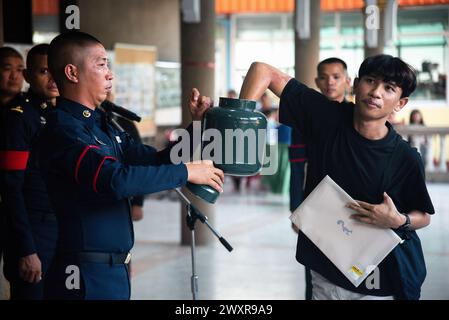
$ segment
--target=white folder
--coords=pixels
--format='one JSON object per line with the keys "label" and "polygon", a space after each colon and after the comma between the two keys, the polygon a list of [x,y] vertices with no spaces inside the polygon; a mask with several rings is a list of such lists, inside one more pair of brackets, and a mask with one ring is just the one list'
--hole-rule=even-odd
{"label": "white folder", "polygon": [[372,225],[361,223],[349,217],[357,212],[346,207],[349,202],[356,203],[351,197],[327,175],[291,215],[290,219],[333,263],[357,288],[386,256],[401,242],[401,238],[391,229],[380,228]]}

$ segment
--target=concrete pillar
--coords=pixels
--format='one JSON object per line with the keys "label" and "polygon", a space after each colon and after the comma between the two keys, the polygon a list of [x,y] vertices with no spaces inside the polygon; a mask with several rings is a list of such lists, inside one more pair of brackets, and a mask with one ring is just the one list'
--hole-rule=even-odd
{"label": "concrete pillar", "polygon": [[[191,118],[187,103],[189,99],[192,88],[194,87],[198,88],[201,94],[206,96],[213,97],[214,93],[215,47],[215,1],[205,0],[200,0],[200,22],[196,23],[187,23],[183,21],[183,15],[181,11],[181,72],[182,94],[182,123],[184,128],[191,122]],[[196,238],[195,240],[197,245],[204,245],[215,241],[214,236],[207,227],[198,221],[195,226]],[[207,216],[211,225],[214,226],[214,206],[198,199],[189,193],[185,192],[186,196],[188,196],[202,213]],[[186,212],[184,204],[181,211],[182,227],[181,243],[184,245],[190,244],[191,238],[191,231],[186,225],[185,220]]]}
{"label": "concrete pillar", "polygon": [[[387,0],[365,0],[365,5],[363,9],[364,21],[364,54],[365,58],[383,53],[385,40],[384,39],[384,21],[385,11]],[[371,37],[377,34],[377,43],[374,47],[370,47],[367,37]],[[378,28],[375,28],[377,24]]]}
{"label": "concrete pillar", "polygon": [[[316,67],[319,62],[320,42],[320,0],[310,0],[310,14],[309,18],[310,24],[310,37],[307,39],[300,39],[296,24],[297,10],[295,10],[295,17],[294,21],[295,31],[295,78],[310,87],[315,87]],[[296,6],[298,6],[298,2],[303,0],[296,0]]]}

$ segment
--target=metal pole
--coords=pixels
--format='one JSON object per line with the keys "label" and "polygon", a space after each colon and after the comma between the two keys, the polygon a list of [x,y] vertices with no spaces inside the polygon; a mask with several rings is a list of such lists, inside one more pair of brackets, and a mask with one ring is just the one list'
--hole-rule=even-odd
{"label": "metal pole", "polygon": [[202,214],[198,209],[194,207],[189,199],[177,188],[175,188],[176,193],[180,196],[181,200],[186,204],[187,214],[187,224],[191,231],[191,255],[192,267],[191,286],[192,296],[193,300],[197,300],[199,295],[198,282],[198,275],[196,274],[195,245],[195,223],[197,219],[204,223],[212,232],[229,252],[233,250],[232,246],[222,237],[220,233],[213,228],[207,221],[207,217]]}
{"label": "metal pole", "polygon": [[[191,242],[191,252],[192,270],[191,283],[192,299],[197,301],[199,292],[198,287],[198,276],[196,275],[196,271],[195,250],[195,231],[196,230],[192,229],[191,234],[192,237]],[[188,211],[190,211],[190,207],[189,205]]]}

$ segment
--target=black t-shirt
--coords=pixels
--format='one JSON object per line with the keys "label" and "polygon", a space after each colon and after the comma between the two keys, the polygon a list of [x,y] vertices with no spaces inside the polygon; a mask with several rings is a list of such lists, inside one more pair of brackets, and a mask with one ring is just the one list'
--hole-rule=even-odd
{"label": "black t-shirt", "polygon": [[[280,102],[280,122],[299,129],[303,135],[308,149],[308,167],[305,191],[306,197],[327,174],[354,199],[376,204],[383,202],[383,192],[387,192],[394,202],[399,212],[407,212],[419,210],[433,215],[434,209],[426,187],[422,161],[416,150],[410,147],[397,148],[398,143],[405,143],[387,121],[388,133],[384,138],[377,140],[369,140],[358,133],[353,127],[353,113],[355,107],[354,103],[330,101],[323,95],[292,79],[283,90]],[[391,279],[394,275],[392,255],[388,255],[379,266],[380,276],[380,289],[369,289],[362,283],[357,289],[303,233],[299,231],[296,257],[299,262],[319,273],[335,284],[348,290],[368,295],[384,296],[393,294]],[[396,168],[391,168],[393,152],[402,161],[393,162],[402,164]],[[387,167],[390,174],[384,179]]]}

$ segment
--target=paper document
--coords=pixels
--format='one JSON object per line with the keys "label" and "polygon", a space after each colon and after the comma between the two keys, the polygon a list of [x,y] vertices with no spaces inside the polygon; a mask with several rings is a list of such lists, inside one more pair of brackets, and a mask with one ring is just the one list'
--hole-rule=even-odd
{"label": "paper document", "polygon": [[355,211],[345,207],[348,202],[355,202],[351,197],[327,175],[291,215],[290,219],[334,264],[357,288],[385,257],[400,243],[401,239],[393,230],[381,228],[358,222],[350,217]]}

